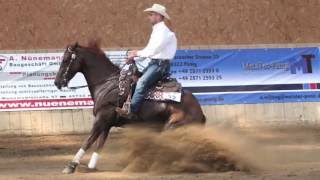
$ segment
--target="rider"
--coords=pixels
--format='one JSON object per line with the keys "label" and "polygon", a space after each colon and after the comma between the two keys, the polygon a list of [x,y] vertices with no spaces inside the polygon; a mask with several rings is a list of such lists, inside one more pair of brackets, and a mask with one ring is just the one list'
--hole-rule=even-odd
{"label": "rider", "polygon": [[148,18],[150,22],[153,26],[151,35],[148,43],[146,47],[142,50],[134,50],[130,52],[128,58],[127,63],[135,62],[139,70],[142,74],[136,85],[135,91],[132,98],[130,111],[125,109],[117,108],[116,111],[120,116],[133,120],[138,118],[138,113],[143,102],[145,94],[150,87],[154,85],[165,76],[169,74],[170,66],[170,62],[174,57],[176,52],[177,46],[177,40],[174,32],[171,31],[166,25],[164,21],[166,19],[170,19],[169,15],[167,14],[166,9],[163,5],[158,4],[154,4],[151,8],[146,9],[143,11],[148,13]]}

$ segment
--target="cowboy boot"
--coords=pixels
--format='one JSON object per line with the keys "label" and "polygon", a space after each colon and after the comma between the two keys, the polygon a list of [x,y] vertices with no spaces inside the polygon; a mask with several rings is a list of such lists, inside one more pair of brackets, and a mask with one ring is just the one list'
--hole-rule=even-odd
{"label": "cowboy boot", "polygon": [[139,116],[135,113],[133,112],[129,112],[129,110],[125,109],[124,109],[117,107],[115,110],[119,116],[126,119],[127,120],[131,121],[135,121],[139,120]]}

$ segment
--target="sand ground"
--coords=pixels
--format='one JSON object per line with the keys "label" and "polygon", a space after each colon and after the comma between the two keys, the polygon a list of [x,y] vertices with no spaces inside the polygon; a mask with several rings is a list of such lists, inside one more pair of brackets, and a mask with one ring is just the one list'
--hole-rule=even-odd
{"label": "sand ground", "polygon": [[[128,142],[128,136],[124,135],[123,130],[112,133],[103,151],[98,167],[99,171],[95,173],[83,173],[77,172],[71,175],[65,175],[61,173],[62,168],[73,156],[78,149],[86,135],[39,136],[39,137],[4,136],[0,138],[0,179],[106,179],[159,179],[163,180],[184,179],[225,179],[268,180],[307,179],[316,180],[320,179],[320,131],[313,129],[292,129],[288,130],[283,129],[279,130],[247,131],[237,131],[236,136],[222,135],[221,141],[229,140],[226,144],[239,150],[233,152],[244,152],[236,154],[249,159],[252,162],[258,164],[265,164],[258,170],[253,170],[249,172],[239,171],[218,172],[196,173],[187,172],[179,173],[170,173],[163,172],[159,173],[149,172],[133,172],[123,171],[124,167],[122,163],[124,152],[128,151],[128,146],[124,143]],[[82,162],[86,164],[90,155],[88,154]],[[234,136],[242,140],[235,139],[231,140]],[[224,134],[228,134],[228,131],[223,131]],[[216,138],[220,138],[218,132]]]}

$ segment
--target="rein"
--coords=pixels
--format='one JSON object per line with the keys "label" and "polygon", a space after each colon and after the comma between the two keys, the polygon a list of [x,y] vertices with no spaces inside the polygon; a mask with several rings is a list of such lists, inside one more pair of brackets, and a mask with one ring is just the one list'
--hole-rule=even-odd
{"label": "rein", "polygon": [[109,81],[111,81],[119,78],[115,77],[119,74],[115,74],[120,72],[117,71],[116,73],[112,73],[114,74],[110,77],[106,79],[104,79],[95,83],[88,85],[89,84],[80,86],[75,86],[69,87],[69,86],[66,88],[73,90],[75,90],[88,87],[89,86],[93,86],[108,82]]}
{"label": "rein", "polygon": [[[121,76],[120,74],[125,66],[127,64],[124,64],[119,70],[114,73],[112,73],[110,77],[89,85],[90,84],[79,86],[73,86],[71,87],[67,86],[68,89],[75,90],[88,87],[89,86],[93,86],[108,82],[109,81],[115,80],[116,79],[120,79],[116,76],[120,75]],[[68,65],[66,70],[63,75],[63,81],[67,81],[67,76],[69,72],[70,68],[75,60],[76,60],[77,56],[75,52],[70,48],[67,48],[68,52],[71,53],[71,59]],[[126,52],[126,55],[127,57],[130,50],[128,49]]]}

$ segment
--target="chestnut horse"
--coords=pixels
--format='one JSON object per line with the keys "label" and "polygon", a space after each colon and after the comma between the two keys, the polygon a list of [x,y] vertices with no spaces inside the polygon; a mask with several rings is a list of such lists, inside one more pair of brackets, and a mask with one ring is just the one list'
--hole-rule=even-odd
{"label": "chestnut horse", "polygon": [[[120,70],[117,66],[113,64],[101,49],[97,43],[92,43],[87,47],[81,46],[76,43],[67,47],[64,53],[62,62],[54,82],[56,87],[60,89],[68,86],[68,82],[74,77],[76,73],[81,72],[85,78],[92,98],[94,102],[93,114],[95,118],[94,123],[89,136],[84,142],[82,146],[73,159],[64,169],[62,173],[73,173],[87,150],[95,143],[94,152],[88,165],[89,169],[94,170],[96,166],[99,152],[103,146],[108,136],[109,132],[112,127],[118,127],[127,124],[128,122],[119,118],[115,111],[115,107],[121,107],[127,98],[132,80],[131,76],[126,76],[127,81],[125,91],[123,95],[119,95],[119,84]],[[191,92],[183,91],[180,103],[172,102],[145,101],[142,106],[139,114],[142,124],[147,124],[156,123],[161,126],[163,130],[174,128],[188,124],[205,124],[205,117],[200,105]]]}

